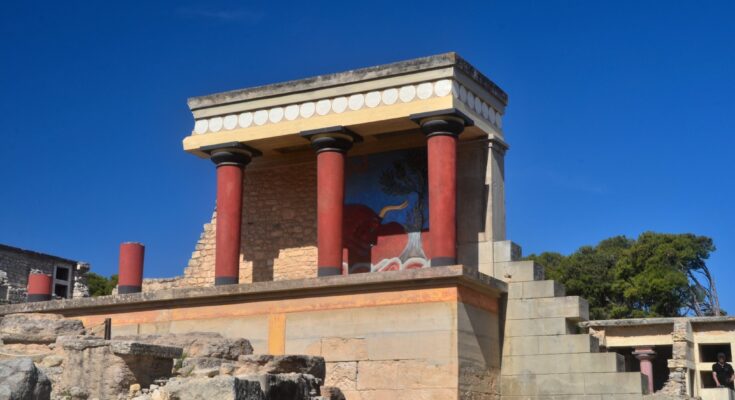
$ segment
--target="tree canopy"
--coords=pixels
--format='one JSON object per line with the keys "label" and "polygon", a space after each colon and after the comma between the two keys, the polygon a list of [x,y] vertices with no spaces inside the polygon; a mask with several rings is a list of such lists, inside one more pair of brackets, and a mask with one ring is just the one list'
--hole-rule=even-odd
{"label": "tree canopy", "polygon": [[119,275],[115,274],[108,278],[92,272],[86,274],[89,291],[92,297],[103,296],[112,294],[113,289],[117,286],[118,280],[118,276]]}
{"label": "tree canopy", "polygon": [[557,280],[566,286],[568,295],[581,295],[589,301],[591,319],[600,319],[651,317],[669,317],[687,315],[721,315],[715,282],[705,262],[715,249],[712,238],[690,234],[673,234],[645,232],[636,239],[618,236],[603,240],[595,246],[584,246],[568,256],[553,252],[527,256],[545,267],[547,278]]}

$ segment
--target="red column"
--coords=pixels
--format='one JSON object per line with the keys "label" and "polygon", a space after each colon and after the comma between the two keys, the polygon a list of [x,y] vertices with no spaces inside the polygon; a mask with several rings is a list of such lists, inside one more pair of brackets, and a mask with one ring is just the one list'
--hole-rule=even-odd
{"label": "red column", "polygon": [[653,369],[652,360],[655,358],[656,354],[652,347],[637,347],[632,354],[639,360],[640,364],[640,372],[646,376],[648,384],[648,394],[654,394]]}
{"label": "red column", "polygon": [[52,299],[52,291],[53,281],[51,276],[40,272],[31,272],[28,277],[27,292],[27,301],[30,302],[47,301]]}
{"label": "red column", "polygon": [[431,262],[432,267],[454,265],[457,261],[456,238],[456,198],[457,194],[456,179],[457,140],[466,125],[471,125],[472,121],[459,111],[455,110],[445,110],[443,111],[414,115],[410,118],[420,124],[422,130],[427,137],[428,179],[429,199],[429,226]]}
{"label": "red column", "polygon": [[254,156],[259,155],[258,151],[240,143],[228,143],[223,145],[203,147],[199,150],[209,152],[211,159],[217,167],[216,231],[215,256],[215,285],[237,284],[239,280],[239,268],[242,215],[242,198],[244,169]]}
{"label": "red column", "polygon": [[343,266],[343,247],[342,240],[344,197],[344,174],[345,154],[352,146],[354,142],[360,140],[359,136],[341,126],[302,132],[301,136],[311,141],[312,147],[317,151],[317,235],[318,257],[318,276],[342,275]]}
{"label": "red column", "polygon": [[125,242],[120,245],[118,281],[118,294],[136,293],[141,292],[142,286],[144,259],[144,253],[145,249],[143,244],[136,242]]}

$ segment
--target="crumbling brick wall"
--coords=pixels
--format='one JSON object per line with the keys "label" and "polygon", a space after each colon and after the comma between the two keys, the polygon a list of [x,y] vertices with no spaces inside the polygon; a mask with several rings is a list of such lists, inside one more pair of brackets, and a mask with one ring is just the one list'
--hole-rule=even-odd
{"label": "crumbling brick wall", "polygon": [[[317,265],[316,230],[316,163],[307,163],[257,170],[246,170],[244,179],[240,279],[242,283],[315,277]],[[210,222],[206,224],[180,282],[171,283],[169,287],[184,286],[212,286],[214,281],[215,241],[216,211]],[[160,289],[162,285],[154,285]]]}

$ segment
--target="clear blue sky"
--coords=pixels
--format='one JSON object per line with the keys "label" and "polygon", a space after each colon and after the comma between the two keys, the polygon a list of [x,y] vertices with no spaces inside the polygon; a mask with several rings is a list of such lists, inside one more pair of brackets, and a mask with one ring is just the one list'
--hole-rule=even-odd
{"label": "clear blue sky", "polygon": [[735,1],[689,2],[685,1],[591,1],[365,2],[146,2],[6,1],[0,7],[0,242],[91,262],[94,270],[105,275],[116,272],[119,242],[134,240],[146,243],[146,276],[153,277],[180,275],[214,204],[215,182],[213,165],[181,151],[181,140],[194,127],[186,97],[386,63],[448,51],[458,51],[510,94],[504,126],[511,149],[506,160],[508,237],[522,245],[526,253],[553,250],[567,253],[615,234],[635,236],[643,231],[692,232],[713,237],[718,249],[709,262],[719,282],[724,308],[735,311],[733,260],[735,256],[735,182],[732,152],[735,142]]}

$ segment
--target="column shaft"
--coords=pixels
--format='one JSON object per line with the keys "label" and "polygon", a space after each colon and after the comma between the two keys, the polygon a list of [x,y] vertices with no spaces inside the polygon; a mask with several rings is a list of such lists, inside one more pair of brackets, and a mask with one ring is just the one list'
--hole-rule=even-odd
{"label": "column shaft", "polygon": [[342,236],[344,195],[344,171],[345,157],[344,153],[336,151],[322,151],[317,154],[317,221],[318,263],[318,276],[341,275],[343,259]]}
{"label": "column shaft", "polygon": [[436,135],[428,138],[427,144],[428,158],[429,215],[429,220],[432,266],[439,266],[456,264],[457,253],[456,248],[456,155],[457,137],[450,135]]}
{"label": "column shaft", "polygon": [[224,164],[217,167],[217,196],[216,205],[217,209],[216,222],[215,280],[215,285],[232,284],[237,284],[239,279],[239,267],[241,232],[243,175],[243,166],[233,164]]}
{"label": "column shaft", "polygon": [[145,248],[141,243],[133,242],[127,242],[120,245],[118,283],[118,294],[137,293],[142,291],[143,268],[144,262],[144,254]]}
{"label": "column shaft", "polygon": [[29,302],[46,301],[51,300],[52,296],[53,288],[52,289],[53,284],[52,277],[46,274],[37,272],[31,272],[28,277],[27,292],[27,301]]}
{"label": "column shaft", "polygon": [[640,366],[640,372],[647,377],[648,394],[653,394],[654,392],[653,369],[652,360],[655,358],[656,354],[652,347],[638,347],[632,354],[639,360]]}

